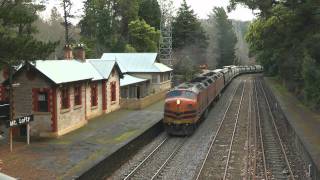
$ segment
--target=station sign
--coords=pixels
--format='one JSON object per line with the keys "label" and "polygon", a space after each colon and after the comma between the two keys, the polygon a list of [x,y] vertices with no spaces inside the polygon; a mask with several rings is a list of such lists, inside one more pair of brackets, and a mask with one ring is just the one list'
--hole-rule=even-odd
{"label": "station sign", "polygon": [[6,124],[8,128],[15,127],[27,124],[32,121],[34,120],[33,115],[27,115],[29,116],[25,116],[9,121],[8,120]]}

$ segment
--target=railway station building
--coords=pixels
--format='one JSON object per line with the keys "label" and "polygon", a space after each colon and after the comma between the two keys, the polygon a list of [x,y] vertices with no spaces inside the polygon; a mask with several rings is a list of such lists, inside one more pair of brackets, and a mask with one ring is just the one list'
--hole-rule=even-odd
{"label": "railway station building", "polygon": [[[141,109],[163,98],[168,90],[171,86],[170,74],[172,69],[156,61],[157,53],[105,53],[101,59],[85,59],[84,47],[77,47],[76,49],[66,46],[64,50],[64,60],[39,60],[21,65],[13,75],[13,83],[16,84],[13,91],[13,110],[14,118],[34,114],[34,121],[30,123],[31,136],[36,137],[57,137],[66,134],[83,126],[89,122],[92,118],[123,108],[134,109]],[[0,98],[5,97],[4,94],[8,94],[5,88],[8,84],[7,75],[0,80],[4,81],[0,87]],[[21,126],[14,129],[14,136],[26,136],[26,126]]]}
{"label": "railway station building", "polygon": [[121,70],[125,75],[123,79],[121,79],[121,107],[129,109],[141,109],[160,100],[164,97],[166,93],[171,87],[171,77],[172,69],[169,67],[157,61],[157,53],[104,53],[101,58],[101,59],[106,61],[110,60],[114,60],[118,63]]}
{"label": "railway station building", "polygon": [[[89,120],[100,115],[114,111],[120,108],[120,79],[124,77],[116,61],[102,61],[99,59],[86,60],[84,56],[73,58],[71,51],[65,53],[65,60],[38,60],[34,62],[23,65],[13,76],[13,82],[19,85],[13,89],[13,104],[14,118],[32,114],[34,115],[34,121],[30,123],[32,136],[41,137],[58,137],[81,127],[88,123]],[[14,129],[14,135],[19,136],[26,136],[26,127],[22,126]]]}

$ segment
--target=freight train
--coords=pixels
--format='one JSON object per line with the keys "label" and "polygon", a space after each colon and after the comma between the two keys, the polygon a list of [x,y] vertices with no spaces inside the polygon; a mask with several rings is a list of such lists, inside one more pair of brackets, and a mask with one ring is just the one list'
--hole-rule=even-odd
{"label": "freight train", "polygon": [[250,73],[258,73],[263,72],[263,67],[259,65],[254,65],[252,66],[226,66],[222,69],[210,70],[206,70],[201,74],[197,75],[195,78],[188,82],[179,85],[168,92],[166,96],[165,102],[164,113],[164,117],[163,121],[165,129],[169,135],[191,135],[195,130],[198,124],[207,117],[209,108],[214,102],[214,101],[218,100],[222,92],[225,88],[232,80],[232,79],[241,74]]}

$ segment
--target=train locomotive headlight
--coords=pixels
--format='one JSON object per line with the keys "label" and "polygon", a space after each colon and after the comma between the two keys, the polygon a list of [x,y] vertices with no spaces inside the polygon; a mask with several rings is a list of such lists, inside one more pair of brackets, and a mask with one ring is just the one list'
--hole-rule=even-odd
{"label": "train locomotive headlight", "polygon": [[177,99],[176,104],[179,105],[181,104],[181,100],[179,99]]}

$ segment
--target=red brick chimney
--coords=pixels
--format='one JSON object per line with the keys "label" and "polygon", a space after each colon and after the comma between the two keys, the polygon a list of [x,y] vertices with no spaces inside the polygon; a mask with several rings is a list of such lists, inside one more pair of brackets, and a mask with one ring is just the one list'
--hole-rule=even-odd
{"label": "red brick chimney", "polygon": [[65,45],[64,48],[64,59],[67,60],[72,60],[73,58],[72,45]]}
{"label": "red brick chimney", "polygon": [[75,59],[82,61],[85,61],[86,60],[85,53],[84,45],[82,44],[78,44],[76,48],[75,46]]}

